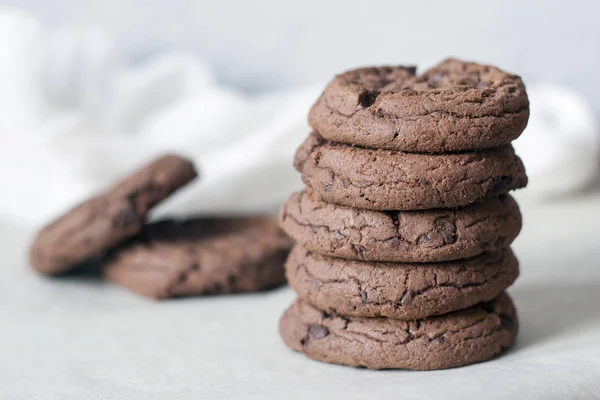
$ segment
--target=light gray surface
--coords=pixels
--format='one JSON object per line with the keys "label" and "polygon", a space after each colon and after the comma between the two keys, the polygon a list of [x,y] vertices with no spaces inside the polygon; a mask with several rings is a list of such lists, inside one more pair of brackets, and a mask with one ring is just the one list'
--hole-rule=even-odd
{"label": "light gray surface", "polygon": [[491,63],[521,74],[528,83],[546,80],[571,86],[585,95],[600,109],[600,76],[597,72],[600,61],[600,53],[597,49],[600,27],[597,21],[600,3],[594,0],[465,0],[458,2],[439,0],[430,1],[362,0],[306,0],[298,1],[262,0],[249,1],[237,0],[204,1],[190,0],[106,0],[98,1],[62,0],[0,0],[0,4],[13,5],[29,11],[51,27],[99,28],[107,31],[136,54],[143,54],[171,46],[196,51],[205,57],[218,71],[220,78],[237,86],[255,90],[328,80],[333,74],[356,65],[387,63],[417,63],[421,66],[428,66],[450,55]]}
{"label": "light gray surface", "polygon": [[600,251],[598,231],[600,224],[600,195],[541,206],[524,204],[525,228],[516,245],[516,251],[522,263],[522,275],[511,291],[519,310],[521,329],[516,348],[495,361],[453,370],[429,372],[371,371],[334,366],[313,362],[285,348],[277,334],[278,317],[294,297],[288,288],[265,294],[225,297],[199,298],[156,303],[136,296],[112,285],[84,278],[48,279],[37,276],[26,267],[24,252],[30,233],[6,223],[0,224],[0,250],[4,258],[0,271],[0,322],[0,399],[136,399],[341,398],[394,398],[413,399],[470,398],[503,399],[600,399]]}

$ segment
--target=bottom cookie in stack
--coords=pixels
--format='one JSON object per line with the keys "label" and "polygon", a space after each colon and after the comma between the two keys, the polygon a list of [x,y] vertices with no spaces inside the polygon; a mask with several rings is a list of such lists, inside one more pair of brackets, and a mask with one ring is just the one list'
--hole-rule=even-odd
{"label": "bottom cookie in stack", "polygon": [[300,298],[285,312],[280,321],[280,333],[287,346],[315,360],[337,364],[374,369],[400,369],[427,370],[451,368],[488,360],[512,346],[518,331],[518,321],[514,306],[509,296],[503,291],[498,297],[463,310],[421,320],[406,321],[387,318],[346,317],[322,311]]}

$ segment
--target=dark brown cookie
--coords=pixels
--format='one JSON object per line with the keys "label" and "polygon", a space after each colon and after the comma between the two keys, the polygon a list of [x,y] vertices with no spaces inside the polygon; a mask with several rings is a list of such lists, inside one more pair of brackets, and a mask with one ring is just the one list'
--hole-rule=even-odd
{"label": "dark brown cookie", "polygon": [[358,261],[322,256],[297,246],[292,251],[286,264],[286,275],[289,283],[301,298],[322,310],[351,317],[386,317],[405,320],[416,320],[464,309],[481,302],[492,300],[515,281],[519,273],[518,262],[509,248],[482,254],[474,258],[437,263],[393,263],[366,261]]}
{"label": "dark brown cookie", "polygon": [[497,148],[470,152],[442,154],[436,155],[406,153],[398,151],[366,149],[327,141],[313,132],[298,150],[294,162],[307,186],[313,189],[323,201],[357,208],[377,210],[417,210],[437,208],[451,208],[469,205],[479,199],[493,197],[525,186],[527,182],[524,166],[510,145]]}
{"label": "dark brown cookie", "polygon": [[329,363],[374,369],[397,369],[430,370],[456,367],[488,360],[512,346],[518,330],[518,322],[515,309],[509,296],[503,292],[499,297],[489,303],[483,303],[461,311],[417,321],[406,321],[383,318],[344,317],[323,312],[301,300],[297,300],[285,313],[280,320],[280,333],[286,345],[312,359]]}
{"label": "dark brown cookie", "polygon": [[521,215],[517,204],[509,194],[479,201],[467,207],[455,209],[436,209],[416,211],[378,211],[357,209],[321,202],[313,192],[304,191],[292,195],[283,205],[280,214],[280,226],[303,247],[318,253],[337,257],[375,261],[420,262],[445,261],[472,257],[487,251],[495,250],[510,245],[520,231],[522,223]]}
{"label": "dark brown cookie", "polygon": [[365,68],[349,71],[335,77],[314,105],[309,114],[310,125],[325,138],[336,141],[376,148],[383,148],[414,152],[434,153],[500,147],[517,138],[526,127],[529,115],[529,103],[524,84],[518,76],[506,73],[495,67],[448,59],[419,76],[414,76],[416,68],[394,67]]}
{"label": "dark brown cookie", "polygon": [[47,274],[55,274],[67,271],[86,259],[99,253],[141,230],[145,222],[147,214],[152,207],[195,178],[197,174],[191,162],[176,155],[166,155],[145,166],[113,187],[104,194],[95,197],[80,204],[41,230],[35,239],[30,250],[30,263],[38,271]]}
{"label": "dark brown cookie", "polygon": [[113,281],[143,295],[153,298],[163,298],[207,294],[215,294],[259,291],[285,283],[283,263],[291,247],[291,241],[272,219],[267,217],[233,217],[229,218],[201,218],[184,221],[165,221],[149,224],[140,234],[108,256],[104,268],[105,275]]}

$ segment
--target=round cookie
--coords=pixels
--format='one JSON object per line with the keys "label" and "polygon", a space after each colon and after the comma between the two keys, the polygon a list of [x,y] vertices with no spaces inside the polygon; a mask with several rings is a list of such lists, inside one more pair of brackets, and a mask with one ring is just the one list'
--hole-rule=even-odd
{"label": "round cookie", "polygon": [[290,285],[300,297],[317,308],[329,312],[351,317],[385,317],[404,320],[416,320],[464,309],[481,302],[492,300],[515,281],[519,273],[518,262],[511,250],[507,248],[493,252],[484,253],[474,258],[438,263],[394,263],[358,261],[322,256],[297,246],[292,251],[286,264],[286,276]]}
{"label": "round cookie", "polygon": [[322,202],[311,190],[292,194],[282,207],[280,213],[280,226],[297,242],[307,249],[318,253],[337,257],[375,261],[418,262],[446,261],[472,257],[487,251],[496,250],[510,245],[520,231],[522,224],[521,216],[517,203],[509,194],[478,201],[464,208],[450,209],[436,209],[416,211],[391,211],[385,212],[352,208]]}
{"label": "round cookie", "polygon": [[92,198],[78,205],[56,220],[43,228],[36,237],[30,249],[30,264],[38,271],[47,274],[57,274],[71,269],[81,262],[101,252],[140,231],[145,223],[147,213],[151,208],[189,182],[197,176],[196,170],[190,161],[175,155],[165,155],[155,160],[137,171],[110,189],[106,193]]}
{"label": "round cookie", "polygon": [[452,208],[469,205],[479,199],[497,196],[527,185],[527,178],[523,164],[510,145],[497,148],[470,152],[433,155],[408,153],[388,150],[375,150],[328,142],[313,132],[298,150],[294,162],[295,167],[301,172],[304,183],[315,191],[323,201],[357,208],[376,210],[417,210],[437,208]]}
{"label": "round cookie", "polygon": [[419,321],[406,321],[383,318],[344,317],[320,311],[302,300],[298,300],[285,312],[280,321],[280,333],[287,346],[315,360],[336,364],[374,369],[397,369],[432,370],[456,367],[488,360],[512,346],[518,331],[518,321],[514,306],[507,294],[503,293],[491,302],[480,304],[464,310]]}
{"label": "round cookie", "polygon": [[110,253],[104,263],[104,274],[111,280],[136,292],[152,298],[163,298],[207,294],[216,294],[259,291],[280,285],[285,282],[283,265],[291,247],[291,241],[272,219],[267,217],[220,217],[216,218],[199,218],[182,221],[167,220],[147,225],[139,235]]}
{"label": "round cookie", "polygon": [[309,112],[309,122],[312,128],[329,140],[377,148],[382,148],[413,152],[434,153],[492,148],[508,144],[519,136],[526,127],[529,115],[529,101],[521,77],[503,72],[496,67],[447,59],[417,77],[415,67],[375,67],[352,70],[337,76],[330,83]]}

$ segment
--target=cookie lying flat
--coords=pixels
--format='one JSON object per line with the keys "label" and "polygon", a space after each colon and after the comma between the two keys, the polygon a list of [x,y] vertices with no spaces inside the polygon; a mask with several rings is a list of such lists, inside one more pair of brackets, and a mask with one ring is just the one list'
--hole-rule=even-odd
{"label": "cookie lying flat", "polygon": [[510,249],[504,249],[480,255],[474,258],[438,263],[394,263],[358,261],[329,257],[316,254],[297,246],[292,251],[286,265],[286,275],[290,285],[300,297],[321,310],[352,317],[386,317],[405,320],[416,320],[464,309],[481,302],[492,300],[513,283],[519,274],[518,262]]}
{"label": "cookie lying flat", "polygon": [[257,291],[277,286],[285,282],[283,265],[291,246],[291,241],[272,219],[266,217],[228,218],[201,218],[184,221],[164,221],[150,224],[136,237],[110,255],[105,262],[104,273],[111,280],[138,293],[153,298],[162,298],[206,294],[215,294]]}
{"label": "cookie lying flat", "polygon": [[525,186],[527,182],[524,166],[510,145],[492,149],[470,152],[434,155],[406,153],[397,151],[368,149],[328,142],[313,132],[298,150],[294,162],[296,169],[301,172],[304,183],[315,191],[323,201],[357,208],[377,210],[416,210],[438,208],[451,208],[469,205],[479,199],[493,197]]}
{"label": "cookie lying flat", "polygon": [[522,224],[521,215],[517,204],[509,194],[479,201],[467,207],[455,209],[438,209],[415,211],[390,211],[386,212],[358,209],[321,202],[313,192],[304,191],[292,195],[284,204],[280,213],[280,226],[303,247],[321,254],[345,258],[378,261],[417,262],[444,261],[473,257],[486,251],[496,250],[510,245],[520,231]]}
{"label": "cookie lying flat", "polygon": [[37,271],[48,274],[55,274],[67,271],[86,259],[99,253],[140,231],[144,225],[148,211],[158,203],[195,178],[197,174],[191,162],[176,155],[166,155],[145,166],[113,187],[104,194],[95,197],[80,204],[41,230],[35,239],[30,250],[30,263]]}
{"label": "cookie lying flat", "polygon": [[376,369],[397,369],[430,370],[456,367],[488,360],[512,346],[518,330],[517,314],[510,298],[504,293],[494,300],[460,311],[419,321],[405,321],[383,318],[347,318],[320,311],[302,300],[298,300],[285,312],[280,321],[280,333],[287,346],[313,359],[329,363]]}
{"label": "cookie lying flat", "polygon": [[416,68],[394,67],[365,68],[349,71],[335,77],[314,105],[309,114],[310,125],[325,138],[335,141],[377,148],[383,148],[414,152],[434,153],[500,147],[517,138],[526,127],[529,115],[529,102],[522,80],[517,76],[506,73],[494,67],[448,59],[419,76],[414,76]]}

